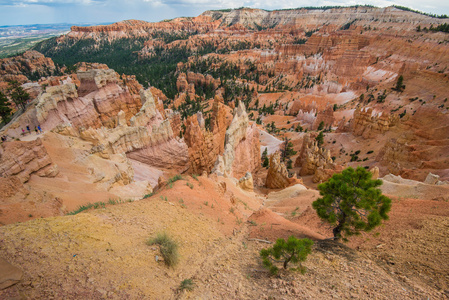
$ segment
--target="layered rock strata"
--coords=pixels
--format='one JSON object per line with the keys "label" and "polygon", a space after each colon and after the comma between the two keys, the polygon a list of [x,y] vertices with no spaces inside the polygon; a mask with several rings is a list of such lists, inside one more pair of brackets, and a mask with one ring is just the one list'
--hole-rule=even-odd
{"label": "layered rock strata", "polygon": [[78,73],[77,75],[81,83],[78,91],[74,83],[67,83],[62,85],[47,87],[46,91],[37,99],[36,110],[37,123],[41,125],[44,129],[49,130],[60,124],[67,123],[71,124],[75,129],[92,128],[97,128],[104,126],[111,128],[117,126],[116,119],[117,115],[120,111],[124,111],[126,120],[129,120],[132,116],[138,112],[141,106],[141,97],[132,97],[127,88],[120,87],[117,75],[113,70],[96,69]]}
{"label": "layered rock strata", "polygon": [[0,147],[0,171],[2,178],[16,177],[23,183],[27,182],[32,174],[36,172],[39,176],[48,177],[55,177],[58,173],[58,169],[56,165],[52,164],[52,161],[42,143],[41,139],[35,139],[37,140],[26,142],[14,141],[1,144]]}
{"label": "layered rock strata", "polygon": [[150,90],[140,90],[140,95],[143,105],[138,113],[130,119],[130,126],[127,125],[125,114],[122,110],[118,115],[115,122],[119,125],[113,128],[107,128],[103,127],[98,129],[90,128],[81,132],[79,136],[83,139],[94,143],[94,151],[100,152],[105,158],[110,154],[127,153],[128,157],[155,167],[166,168],[176,168],[185,171],[188,166],[187,145],[176,137],[173,132],[169,119],[163,119],[155,100]]}

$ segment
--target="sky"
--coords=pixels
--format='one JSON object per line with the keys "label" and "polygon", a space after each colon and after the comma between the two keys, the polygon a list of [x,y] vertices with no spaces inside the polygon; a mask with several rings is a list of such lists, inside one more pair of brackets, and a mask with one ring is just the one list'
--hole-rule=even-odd
{"label": "sky", "polygon": [[395,5],[405,6],[416,10],[439,15],[444,14],[449,15],[449,0],[443,0],[402,0],[398,1],[382,0],[366,0],[362,2],[354,0],[337,0],[333,1],[325,0],[279,0],[275,1],[271,0],[0,0],[0,26],[7,25],[47,24],[56,23],[109,23],[132,19],[154,22],[177,17],[194,17],[207,10],[216,9],[245,7],[260,8],[269,10],[310,6],[330,6],[337,5],[346,6],[360,4],[368,4],[380,7]]}

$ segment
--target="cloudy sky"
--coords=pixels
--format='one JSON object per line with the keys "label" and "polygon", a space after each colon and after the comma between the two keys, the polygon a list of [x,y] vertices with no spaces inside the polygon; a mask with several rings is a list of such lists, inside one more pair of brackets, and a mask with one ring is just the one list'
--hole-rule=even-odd
{"label": "cloudy sky", "polygon": [[367,0],[362,2],[355,0],[280,0],[276,1],[270,0],[0,0],[0,25],[48,24],[53,23],[79,23],[86,22],[90,23],[113,22],[130,19],[136,19],[154,22],[181,16],[196,16],[209,9],[236,8],[243,6],[248,7],[270,9],[293,8],[305,6],[319,6],[367,4],[383,7],[395,4],[434,14],[449,14],[449,0],[428,0],[424,1],[410,0],[391,1],[387,0]]}

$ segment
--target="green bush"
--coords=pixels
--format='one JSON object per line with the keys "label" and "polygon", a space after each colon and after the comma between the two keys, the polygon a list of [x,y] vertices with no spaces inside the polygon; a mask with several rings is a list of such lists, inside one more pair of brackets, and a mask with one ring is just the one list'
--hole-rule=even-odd
{"label": "green bush", "polygon": [[167,233],[163,232],[164,233],[158,233],[156,237],[148,240],[147,243],[149,245],[154,245],[156,244],[160,246],[160,252],[165,264],[169,267],[174,267],[179,261],[178,245],[174,240],[169,237]]}
{"label": "green bush", "polygon": [[182,281],[178,289],[180,291],[186,290],[191,291],[194,289],[195,285],[192,279],[186,279]]}
{"label": "green bush", "polygon": [[176,175],[168,179],[167,183],[169,184],[177,181],[183,179],[181,175],[179,174]]}
{"label": "green bush", "polygon": [[283,262],[283,268],[286,269],[289,262],[300,265],[296,268],[292,268],[291,270],[298,270],[304,274],[306,269],[301,264],[301,262],[305,261],[308,255],[311,251],[311,248],[313,244],[313,241],[307,238],[303,239],[298,239],[291,235],[286,242],[283,238],[277,239],[277,240],[273,247],[261,250],[260,253],[264,266],[269,269],[270,273],[274,275],[278,273],[278,267],[272,263],[275,262]]}

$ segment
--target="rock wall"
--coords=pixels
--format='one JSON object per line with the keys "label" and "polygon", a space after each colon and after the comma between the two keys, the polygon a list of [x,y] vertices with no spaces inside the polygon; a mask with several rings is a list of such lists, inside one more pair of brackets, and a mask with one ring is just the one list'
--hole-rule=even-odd
{"label": "rock wall", "polygon": [[163,118],[159,111],[155,100],[150,90],[140,90],[140,96],[144,104],[136,115],[131,118],[129,127],[127,124],[123,110],[118,114],[115,121],[117,126],[113,128],[100,127],[96,129],[92,127],[80,132],[79,136],[84,140],[94,143],[94,147],[92,151],[100,153],[103,157],[107,157],[112,154],[127,153],[128,157],[152,166],[164,168],[168,169],[172,168],[185,171],[188,166],[188,160],[187,145],[176,137],[173,132],[172,127],[169,120]]}
{"label": "rock wall", "polygon": [[219,154],[219,147],[214,142],[214,137],[213,133],[200,126],[197,115],[194,115],[187,118],[186,123],[186,129],[184,138],[189,148],[189,158],[191,167],[190,171],[194,174],[202,174],[204,170],[205,172],[210,173]]}
{"label": "rock wall", "polygon": [[197,174],[201,174],[205,171],[209,173],[211,172],[217,159],[218,155],[222,155],[224,151],[225,138],[226,134],[226,129],[230,124],[231,120],[227,115],[226,106],[222,103],[223,99],[219,96],[215,96],[212,110],[210,130],[205,129],[203,115],[193,115],[186,119],[186,129],[184,138],[189,148],[189,153],[191,169],[190,172]]}
{"label": "rock wall", "polygon": [[235,112],[234,117],[229,127],[226,132],[225,141],[225,145],[223,155],[218,156],[213,171],[219,174],[239,178],[244,176],[248,172],[255,173],[253,172],[260,168],[260,146],[258,129],[255,124],[250,126],[248,116],[245,110],[244,103],[240,102]]}
{"label": "rock wall", "polygon": [[120,111],[125,112],[125,119],[128,120],[140,110],[141,104],[141,97],[132,96],[125,85],[123,89],[119,84],[118,75],[113,70],[96,69],[78,73],[77,75],[81,83],[77,91],[75,84],[71,83],[49,87],[47,87],[46,92],[37,98],[36,111],[37,120],[45,130],[50,130],[62,123],[70,123],[75,129],[90,128],[97,128],[104,126],[111,128],[117,126],[117,116]]}
{"label": "rock wall", "polygon": [[75,128],[86,127],[84,128],[92,127],[96,128],[102,125],[97,111],[93,102],[86,99],[78,97],[78,95],[75,84],[71,83],[52,87],[47,87],[46,92],[41,95],[37,100],[36,109],[36,116],[38,122],[44,130],[50,130],[60,124],[67,123],[71,124]]}
{"label": "rock wall", "polygon": [[226,132],[227,129],[230,125],[232,121],[232,115],[227,111],[228,107],[224,103],[224,101],[220,94],[214,97],[214,102],[212,107],[211,126],[211,130],[214,135],[214,144],[218,146],[218,151],[221,155],[223,153],[225,144]]}
{"label": "rock wall", "polygon": [[239,178],[249,172],[254,173],[261,168],[260,157],[261,155],[260,148],[259,131],[255,123],[252,125],[247,127],[246,133],[246,137],[240,141],[235,149],[234,153],[234,160],[232,166],[232,173],[234,178]]}

